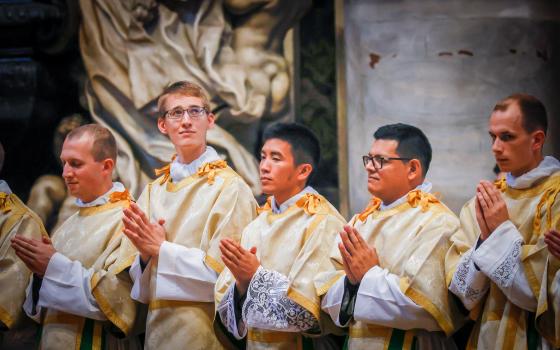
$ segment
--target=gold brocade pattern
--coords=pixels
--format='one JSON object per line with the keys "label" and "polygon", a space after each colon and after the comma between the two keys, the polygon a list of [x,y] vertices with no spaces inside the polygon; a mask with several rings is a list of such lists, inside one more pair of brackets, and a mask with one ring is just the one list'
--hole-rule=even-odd
{"label": "gold brocade pattern", "polygon": [[[137,202],[140,207],[151,218],[165,219],[166,241],[186,247],[198,249],[204,252],[206,265],[218,273],[224,268],[219,247],[220,240],[227,237],[239,241],[243,229],[256,215],[256,203],[251,190],[239,175],[221,161],[205,167],[201,174],[194,174],[176,183],[170,181],[162,183],[159,179],[148,185],[142,193]],[[178,303],[156,299],[157,277],[159,265],[157,259],[148,266],[147,271],[150,275],[150,285],[148,293],[151,306],[148,312],[146,327],[146,349],[179,349],[187,347],[195,349],[215,349],[220,347],[212,325],[214,314],[214,304],[205,302],[201,303]],[[204,175],[214,172],[213,186],[208,186],[208,178]]]}
{"label": "gold brocade pattern", "polygon": [[[304,308],[320,321],[320,295],[314,281],[315,276],[330,269],[330,262],[324,258],[328,253],[336,237],[337,233],[341,231],[345,221],[335,208],[325,199],[319,195],[314,195],[304,196],[280,214],[275,214],[270,210],[265,210],[243,230],[241,245],[247,249],[253,246],[257,248],[257,256],[263,268],[275,271],[287,277],[289,281],[287,296],[290,300]],[[273,334],[275,341],[270,343],[264,339],[248,338],[247,349],[259,349],[266,343],[267,348],[274,349],[297,349],[290,339],[276,339],[276,332],[265,332]],[[217,280],[215,290],[215,305],[219,304],[228,288],[236,280],[226,267]],[[299,338],[299,333],[291,333],[295,340]],[[319,323],[323,325],[331,319],[325,319]]]}
{"label": "gold brocade pattern", "polygon": [[11,246],[11,238],[16,235],[20,235],[27,238],[40,240],[43,237],[48,237],[40,218],[33,212],[14,194],[7,194],[0,191],[0,260],[1,264],[0,269],[0,324],[3,324],[10,329],[17,326],[24,317],[21,307],[25,299],[25,290],[27,286],[31,272],[21,260],[16,255],[14,250]]}
{"label": "gold brocade pattern", "polygon": [[216,160],[218,161],[209,162],[204,164],[198,169],[197,174],[200,178],[206,175],[208,176],[207,183],[211,185],[215,182],[216,171],[220,169],[225,169],[227,166],[227,162],[224,160]]}
{"label": "gold brocade pattern", "polygon": [[[552,297],[550,293],[553,281],[559,267],[558,261],[549,254],[543,239],[543,233],[550,229],[558,229],[560,222],[560,202],[558,194],[560,190],[560,172],[554,174],[535,183],[532,187],[524,189],[516,189],[509,187],[502,187],[502,197],[506,204],[509,215],[509,219],[516,228],[523,239],[520,260],[523,266],[528,282],[537,302],[537,309],[535,319],[535,326],[539,334],[555,347],[560,347],[560,315],[551,303]],[[497,285],[492,282],[486,298],[478,306],[478,312],[470,314],[476,322],[474,330],[469,341],[469,346],[501,349],[512,348],[515,343],[515,349],[526,349],[528,328],[528,312],[520,308],[510,301]],[[453,245],[446,257],[447,282],[450,283],[462,255],[476,244],[480,231],[475,212],[475,197],[463,207],[461,214],[461,231],[452,237]]]}
{"label": "gold brocade pattern", "polygon": [[439,201],[434,195],[422,191],[417,189],[409,192],[407,196],[407,200],[410,206],[415,208],[420,205],[422,212],[426,212],[430,207],[433,204],[439,203]]}
{"label": "gold brocade pattern", "polygon": [[[83,208],[91,211],[86,213],[79,211],[64,222],[51,238],[56,250],[71,260],[79,261],[86,270],[91,268],[94,272],[91,279],[91,292],[101,310],[110,322],[126,335],[131,331],[136,315],[136,304],[130,297],[130,291],[132,283],[126,269],[131,263],[136,252],[135,248],[122,236],[122,207],[129,201],[128,191],[123,191],[114,196],[116,201],[93,207]],[[41,344],[41,349],[68,349],[79,348],[82,335],[82,326],[85,322],[85,318],[71,314],[73,321],[69,323],[65,322],[61,315],[67,315],[56,310],[46,309],[45,319],[50,321],[43,325]],[[100,343],[102,328],[101,322],[94,321],[94,343]],[[105,335],[110,338],[109,333]]]}
{"label": "gold brocade pattern", "polygon": [[373,213],[378,210],[382,202],[378,197],[372,197],[369,204],[368,205],[361,213],[357,215],[358,219],[362,222],[364,222],[368,219],[366,218]]}

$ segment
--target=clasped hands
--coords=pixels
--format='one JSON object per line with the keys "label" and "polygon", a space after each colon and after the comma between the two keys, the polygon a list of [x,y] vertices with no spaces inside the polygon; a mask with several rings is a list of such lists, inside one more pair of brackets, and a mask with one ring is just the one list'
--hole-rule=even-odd
{"label": "clasped hands", "polygon": [[51,257],[56,253],[56,251],[49,237],[43,236],[41,240],[37,239],[27,238],[21,235],[15,235],[11,240],[11,245],[17,255],[33,273],[42,278],[45,273]]}
{"label": "clasped hands", "polygon": [[341,241],[338,245],[342,258],[344,270],[348,279],[351,284],[355,285],[360,283],[366,273],[373,267],[379,265],[379,259],[375,248],[367,244],[367,243],[355,228],[346,224],[344,227],[344,231],[340,232]]}
{"label": "clasped hands", "polygon": [[165,240],[166,236],[166,232],[164,226],[165,220],[160,219],[155,223],[151,222],[145,214],[136,203],[131,202],[130,207],[123,210],[123,222],[124,226],[123,233],[126,235],[139,251],[140,257],[143,263],[147,263],[151,257],[157,257],[161,246]]}
{"label": "clasped hands", "polygon": [[220,248],[222,256],[222,260],[236,279],[236,288],[240,295],[244,295],[248,288],[250,282],[260,265],[260,262],[256,255],[257,247],[252,247],[248,250],[243,248],[239,243],[230,238],[225,238],[220,241]]}
{"label": "clasped hands", "polygon": [[475,209],[476,213],[476,217],[481,233],[481,238],[483,241],[487,239],[496,228],[509,219],[509,216],[507,206],[500,193],[491,182],[483,180],[478,185],[476,189]]}

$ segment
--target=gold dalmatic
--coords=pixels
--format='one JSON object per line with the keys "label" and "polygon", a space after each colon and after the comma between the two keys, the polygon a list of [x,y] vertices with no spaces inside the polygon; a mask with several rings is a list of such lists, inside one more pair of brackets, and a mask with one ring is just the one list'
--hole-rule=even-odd
{"label": "gold dalmatic", "polygon": [[[379,259],[379,266],[400,277],[400,288],[403,293],[432,316],[446,335],[450,336],[461,323],[458,310],[447,290],[445,279],[444,259],[450,244],[449,238],[459,230],[459,221],[455,215],[432,195],[418,190],[409,191],[405,202],[391,209],[379,210],[381,201],[375,197],[363,212],[355,216],[350,222],[358,231],[367,243],[376,249]],[[400,330],[353,320],[350,321],[348,347],[352,349],[387,349],[390,345],[392,349],[411,349],[415,340],[415,330]],[[342,261],[338,247],[333,245],[331,258],[335,271],[319,276],[318,281],[321,291],[325,293],[339,278],[344,276]]]}
{"label": "gold dalmatic", "polygon": [[[127,269],[133,262],[136,252],[133,246],[123,239],[122,211],[130,205],[128,191],[113,192],[108,203],[92,207],[83,207],[60,226],[51,239],[56,250],[71,260],[80,262],[85,269],[93,268],[95,272],[91,280],[91,291],[100,309],[115,327],[117,332],[126,335],[130,335],[136,316],[136,303],[129,297],[132,284]],[[43,327],[41,341],[41,349],[101,349],[106,342],[114,341],[114,337],[107,337],[106,328],[112,328],[107,321],[102,322],[48,308],[42,319]]]}
{"label": "gold dalmatic", "polygon": [[25,299],[25,292],[31,272],[21,260],[16,255],[14,250],[11,246],[11,239],[16,235],[20,235],[27,238],[40,239],[48,236],[39,217],[27,207],[23,203],[15,194],[11,194],[0,192],[0,323],[2,323],[10,329],[16,325],[21,320],[23,315],[22,306]]}
{"label": "gold dalmatic", "polygon": [[[219,247],[220,240],[227,237],[239,241],[243,228],[256,216],[256,203],[250,189],[239,175],[227,166],[226,162],[222,160],[203,164],[196,173],[176,183],[170,179],[168,166],[159,170],[160,177],[146,187],[138,201],[140,206],[153,221],[161,219],[165,219],[166,240],[190,248],[197,248],[206,253],[205,263],[219,274],[224,268]],[[156,286],[157,260],[149,264],[150,281],[150,300],[146,330],[146,349],[214,349],[222,347],[213,331],[214,304],[210,302],[197,302],[166,300],[156,300],[155,296]]]}
{"label": "gold dalmatic", "polygon": [[[560,347],[560,305],[558,301],[559,296],[552,293],[554,279],[560,264],[558,260],[550,254],[544,241],[544,233],[551,229],[560,230],[560,171],[526,189],[516,189],[508,187],[504,179],[496,181],[495,185],[501,192],[502,197],[506,203],[510,220],[519,231],[523,239],[521,250],[521,259],[528,282],[538,303],[536,314],[527,312],[510,302],[495,283],[490,282],[490,289],[486,297],[471,311],[470,316],[476,323],[468,344],[469,349],[479,348],[498,349],[527,349],[537,345],[539,334],[555,347]],[[462,231],[452,238],[453,245],[447,256],[447,283],[450,284],[462,254],[475,245],[481,232],[476,219],[474,198],[463,207],[460,216]]]}
{"label": "gold dalmatic", "polygon": [[[315,286],[314,281],[315,276],[332,268],[328,258],[331,247],[338,233],[342,230],[345,220],[331,204],[322,196],[308,193],[304,195],[294,204],[278,215],[271,211],[270,200],[261,208],[259,216],[244,229],[241,241],[243,248],[257,247],[257,256],[263,268],[279,272],[289,279],[287,297],[310,312],[320,323],[323,328],[329,326],[328,321],[321,318],[320,295]],[[302,349],[302,333],[274,331],[255,328],[248,328],[247,347],[251,349]],[[236,279],[226,267],[216,283],[216,305],[219,304],[228,288]]]}

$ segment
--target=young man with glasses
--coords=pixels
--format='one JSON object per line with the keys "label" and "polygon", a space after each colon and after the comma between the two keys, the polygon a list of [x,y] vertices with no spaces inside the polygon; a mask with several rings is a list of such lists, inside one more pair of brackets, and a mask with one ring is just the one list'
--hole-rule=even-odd
{"label": "young man with glasses", "polygon": [[483,180],[478,184],[474,198],[465,204],[460,214],[461,231],[452,237],[453,245],[446,260],[449,289],[460,298],[475,324],[469,340],[468,348],[495,349],[544,349],[560,347],[560,295],[558,278],[559,258],[554,256],[560,223],[560,162],[551,156],[544,157],[542,151],[547,131],[547,115],[545,107],[537,98],[524,94],[514,94],[496,104],[489,119],[489,133],[493,153],[500,170],[507,175],[493,183]]}
{"label": "young man with glasses", "polygon": [[[263,192],[271,196],[261,210],[260,215],[243,230],[241,244],[229,239],[222,240],[221,246],[222,258],[227,268],[222,273],[216,284],[216,301],[219,320],[236,339],[246,338],[248,349],[301,349],[313,341],[301,335],[318,335],[328,332],[320,315],[320,297],[313,282],[315,275],[329,269],[328,253],[336,235],[342,228],[345,221],[335,208],[322,196],[307,184],[318,165],[320,156],[319,142],[311,130],[301,125],[292,123],[279,123],[265,129],[259,169]],[[324,345],[328,338],[319,338],[315,343]]]}
{"label": "young man with glasses", "polygon": [[316,282],[322,292],[328,290],[323,299],[322,306],[338,326],[349,327],[348,349],[408,349],[415,343],[426,349],[454,349],[454,343],[448,338],[459,325],[458,313],[448,293],[445,282],[444,259],[449,246],[449,237],[459,229],[459,222],[455,215],[430,192],[432,186],[425,178],[432,156],[430,143],[420,129],[406,124],[395,124],[382,126],[374,134],[375,139],[368,155],[362,157],[368,176],[368,191],[374,196],[367,208],[355,216],[340,234],[331,256],[335,270],[319,276]]}
{"label": "young man with glasses", "polygon": [[256,203],[249,187],[206,142],[206,133],[214,124],[214,116],[211,112],[206,94],[198,85],[183,81],[172,84],[163,91],[158,100],[159,117],[157,121],[160,132],[168,136],[177,153],[170,164],[155,171],[160,177],[146,186],[137,202],[124,212],[124,233],[140,251],[130,271],[134,283],[131,294],[134,299],[149,305],[146,327],[146,349],[214,349],[222,348],[212,328],[214,313],[214,284],[223,267],[219,245],[220,240],[226,237],[238,242],[243,228],[256,216]]}

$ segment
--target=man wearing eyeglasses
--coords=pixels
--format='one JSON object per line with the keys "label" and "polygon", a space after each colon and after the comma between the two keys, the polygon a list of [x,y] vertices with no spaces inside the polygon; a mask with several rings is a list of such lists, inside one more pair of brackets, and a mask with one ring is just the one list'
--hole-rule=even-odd
{"label": "man wearing eyeglasses", "polygon": [[134,283],[131,294],[134,299],[149,305],[146,327],[146,349],[217,349],[221,346],[213,330],[212,322],[214,317],[214,285],[219,273],[224,269],[219,246],[220,240],[226,238],[239,241],[242,230],[256,216],[256,203],[249,187],[206,142],[206,133],[214,124],[214,116],[211,112],[206,94],[199,86],[189,82],[177,82],[166,88],[158,99],[159,116],[157,123],[160,131],[169,137],[177,153],[170,164],[155,171],[160,177],[146,187],[137,202],[124,211],[124,233],[140,251],[130,271]]}
{"label": "man wearing eyeglasses", "polygon": [[497,103],[490,116],[488,128],[493,153],[500,170],[507,175],[493,183],[483,180],[478,184],[475,195],[463,208],[460,215],[462,230],[452,237],[453,243],[446,260],[449,289],[460,298],[475,324],[469,340],[469,348],[498,349],[544,349],[560,347],[560,296],[557,276],[560,260],[554,256],[560,223],[560,163],[555,157],[543,156],[542,151],[547,131],[547,114],[544,104],[533,96],[525,94],[514,94]]}
{"label": "man wearing eyeglasses", "polygon": [[[459,325],[456,308],[449,296],[445,283],[444,260],[449,244],[449,237],[459,229],[459,222],[456,216],[430,192],[432,185],[425,178],[432,156],[430,143],[421,130],[413,126],[402,124],[394,124],[381,127],[374,134],[375,139],[368,155],[362,157],[368,176],[368,190],[373,196],[371,202],[363,212],[354,216],[339,237],[331,255],[334,271],[318,276],[316,283],[320,291],[328,291],[322,301],[322,309],[329,314],[337,325],[349,328],[348,349],[408,349],[415,344],[424,349],[454,348],[454,343],[448,338]],[[343,278],[336,279],[337,274]]]}

